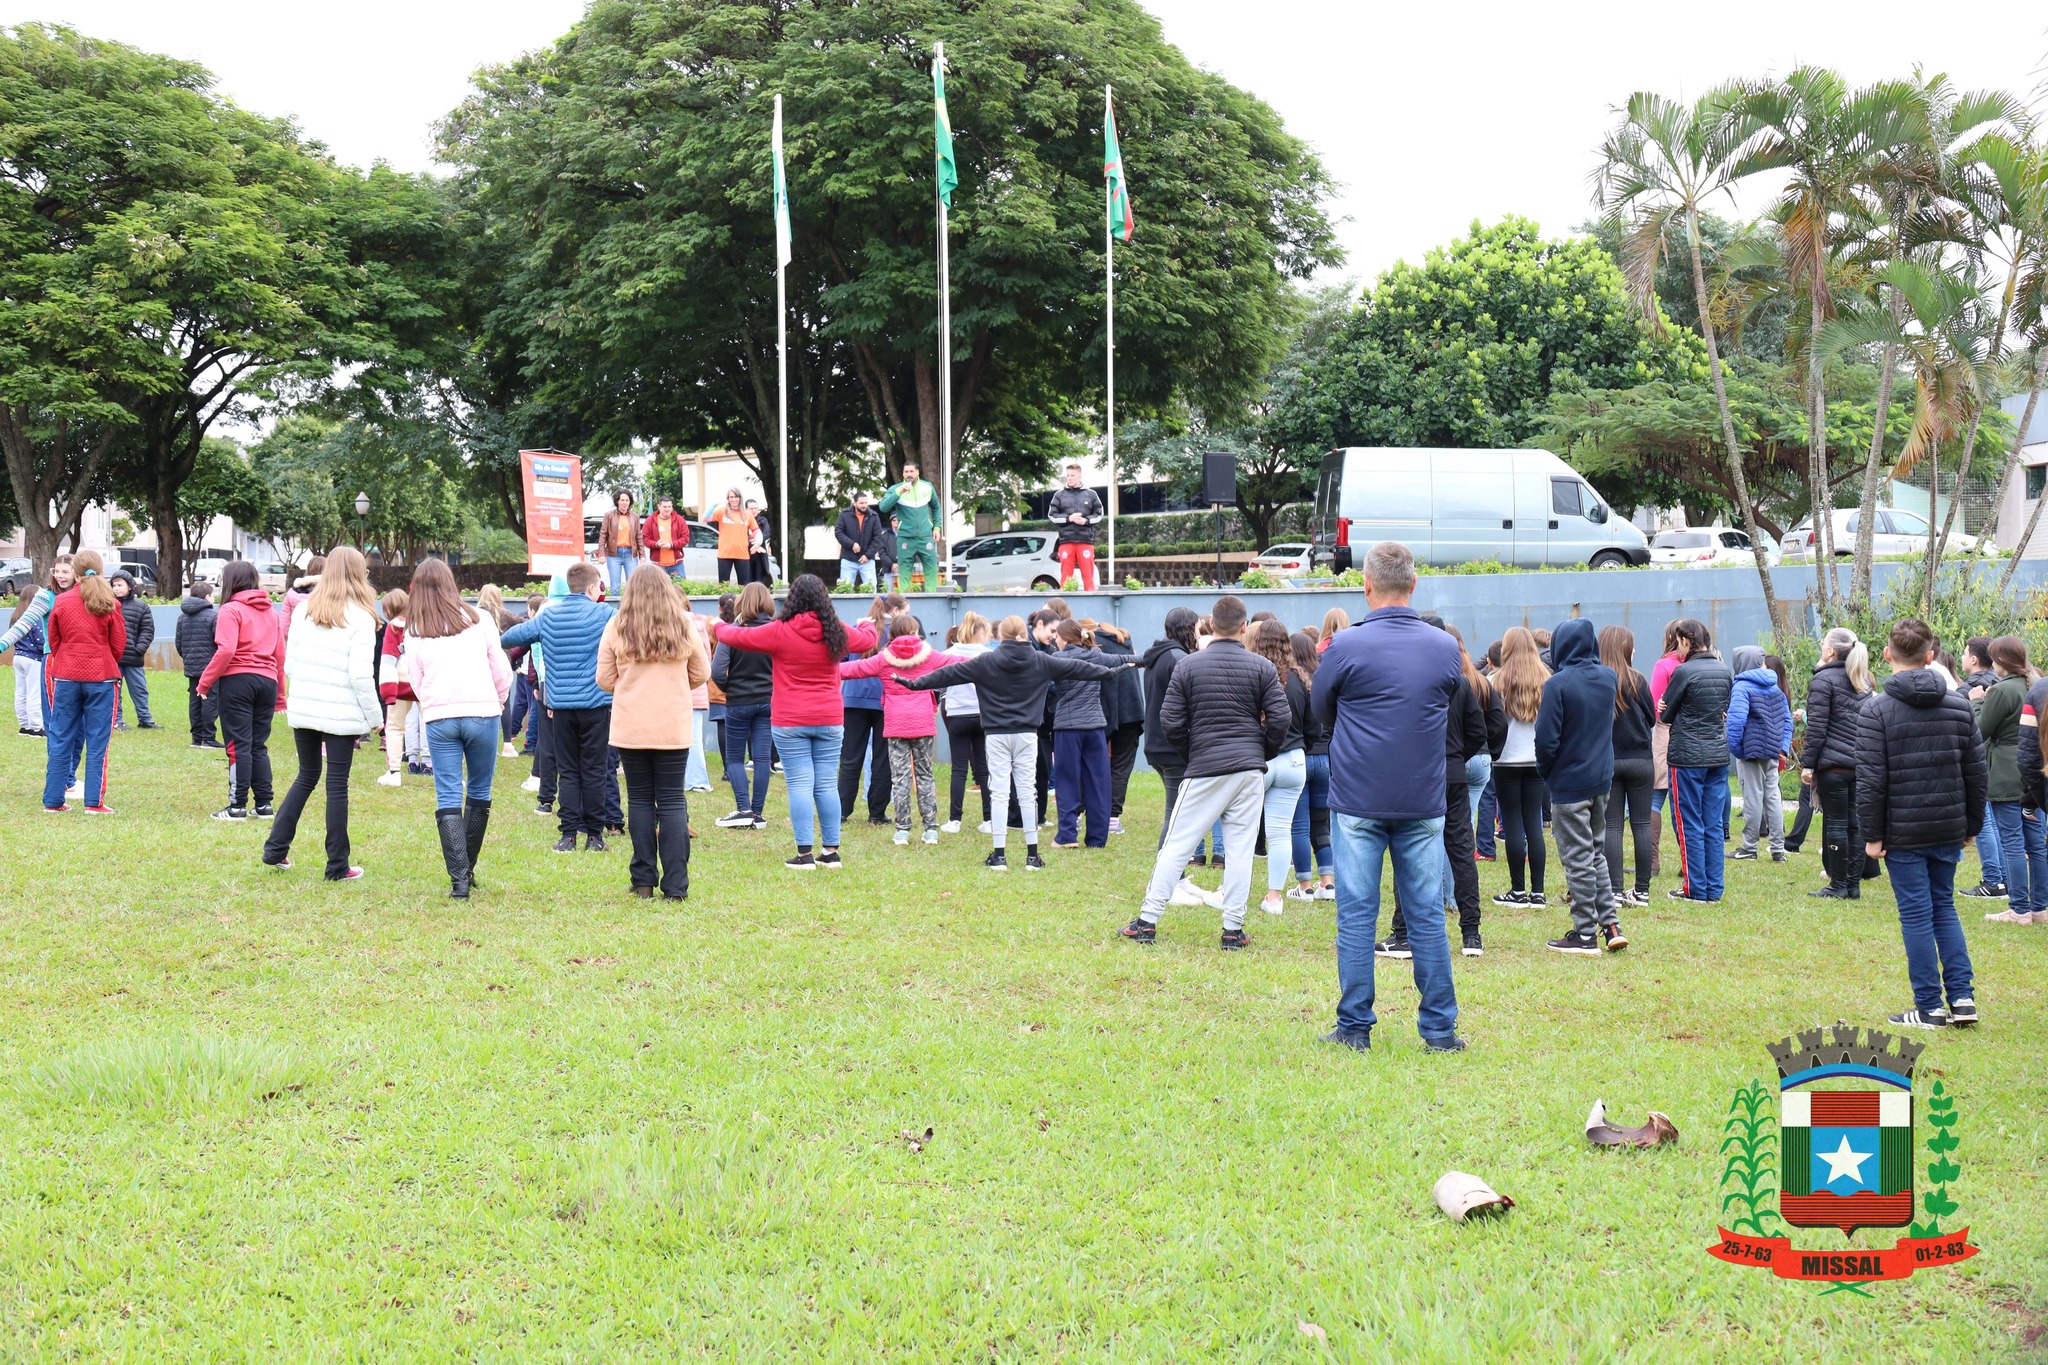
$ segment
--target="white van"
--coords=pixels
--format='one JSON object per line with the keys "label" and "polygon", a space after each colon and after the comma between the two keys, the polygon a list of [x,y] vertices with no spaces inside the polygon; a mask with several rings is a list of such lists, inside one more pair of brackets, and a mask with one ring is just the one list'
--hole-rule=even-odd
{"label": "white van", "polygon": [[1556,454],[1542,449],[1467,450],[1463,449],[1343,448],[1325,456],[1316,490],[1313,552],[1316,563],[1341,571],[1362,563],[1365,550],[1378,541],[1393,540],[1408,544],[1418,563],[1441,567],[1490,558],[1527,568],[1586,564],[1599,569],[1646,564],[1650,558],[1646,535],[1623,518]]}

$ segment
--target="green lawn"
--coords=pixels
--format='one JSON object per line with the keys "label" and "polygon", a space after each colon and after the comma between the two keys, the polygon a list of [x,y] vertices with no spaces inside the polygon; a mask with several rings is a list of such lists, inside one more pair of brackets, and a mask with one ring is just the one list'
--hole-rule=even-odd
{"label": "green lawn", "polygon": [[[1383,1026],[1366,1057],[1319,1044],[1335,999],[1329,904],[1251,917],[1252,951],[1219,953],[1214,911],[1172,910],[1149,949],[1117,939],[1146,875],[1160,789],[1140,777],[1131,825],[1108,852],[1057,854],[1043,876],[983,874],[977,835],[899,851],[863,822],[850,832],[845,874],[788,874],[779,781],[765,835],[712,829],[725,800],[703,799],[687,906],[628,899],[624,854],[555,856],[509,761],[475,899],[447,902],[423,780],[390,792],[358,764],[353,827],[365,882],[322,884],[317,796],[288,874],[257,865],[264,825],[218,825],[219,763],[172,731],[116,737],[110,819],[37,814],[43,744],[0,735],[0,808],[10,813],[0,950],[0,1358],[139,1360],[1253,1360],[1969,1360],[2040,1358],[2048,1316],[2044,1024],[2048,929],[1984,926],[1967,910],[1984,1026],[1930,1038],[1921,1068],[1958,1096],[1962,1213],[1983,1255],[1858,1299],[1712,1262],[1723,1115],[1735,1088],[1774,1074],[1762,1041],[1814,1022],[1880,1022],[1909,999],[1888,891],[1849,906],[1807,900],[1818,860],[1731,865],[1731,896],[1715,909],[1657,904],[1626,917],[1633,947],[1597,961],[1544,952],[1564,912],[1487,912],[1487,957],[1456,964],[1466,1054],[1423,1053],[1404,964],[1383,973]],[[1624,1124],[1657,1107],[1677,1120],[1683,1145],[1645,1152],[1591,1150],[1579,1129],[1596,1096]],[[1501,1222],[1457,1226],[1434,1210],[1429,1186],[1449,1168],[1481,1173],[1519,1203]],[[182,682],[163,677],[163,713],[182,718]]]}

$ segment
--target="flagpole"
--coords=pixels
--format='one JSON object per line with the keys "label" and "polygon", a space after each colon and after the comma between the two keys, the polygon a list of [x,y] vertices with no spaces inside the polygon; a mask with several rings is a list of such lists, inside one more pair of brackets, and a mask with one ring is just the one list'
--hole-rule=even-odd
{"label": "flagpole", "polygon": [[[943,540],[949,533],[948,510],[951,506],[952,424],[950,294],[948,216],[943,181],[935,185],[938,241],[938,287],[939,309],[938,336],[940,441],[939,536]],[[939,68],[944,67],[943,42],[934,43],[934,61]],[[939,584],[935,582],[927,585],[927,591],[938,591]],[[950,541],[946,556],[950,559]]]}
{"label": "flagpole", "polygon": [[[786,251],[780,240],[780,225],[778,225],[777,267],[778,393],[778,476],[780,493],[779,528],[780,549],[786,581],[793,582],[800,564],[791,559],[792,551],[789,536],[789,510],[791,498],[788,463]],[[781,178],[782,134],[782,96],[777,94],[774,100],[774,150],[778,182]]]}
{"label": "flagpole", "polygon": [[[1115,398],[1114,357],[1114,279],[1113,262],[1115,185],[1105,177],[1105,197],[1106,392],[1104,429],[1109,493],[1107,515],[1108,522],[1106,583],[1119,582],[1116,572],[1116,523],[1118,499],[1118,479],[1116,467],[1114,425]],[[1105,84],[1105,128],[1109,127],[1113,116],[1113,90]]]}

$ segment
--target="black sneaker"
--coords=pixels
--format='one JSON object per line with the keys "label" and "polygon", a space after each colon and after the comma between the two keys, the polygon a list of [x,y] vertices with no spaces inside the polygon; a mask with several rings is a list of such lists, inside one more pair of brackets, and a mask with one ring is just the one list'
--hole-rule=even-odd
{"label": "black sneaker", "polygon": [[2001,883],[1991,883],[1987,881],[1980,884],[1961,893],[1964,897],[1975,898],[2006,898],[2008,893],[2006,885]]}
{"label": "black sneaker", "polygon": [[752,827],[754,817],[750,811],[735,811],[714,821],[715,827],[728,828]]}
{"label": "black sneaker", "polygon": [[1461,954],[1468,957],[1479,957],[1483,955],[1483,944],[1481,935],[1477,932],[1468,932],[1463,935]]}
{"label": "black sneaker", "polygon": [[558,853],[570,853],[578,851],[577,837],[573,832],[561,836],[552,846],[552,851]]}
{"label": "black sneaker", "polygon": [[888,817],[882,816],[871,815],[868,819],[867,823],[873,826],[881,826],[891,823]]}
{"label": "black sneaker", "polygon": [[1230,929],[1223,930],[1220,937],[1220,947],[1224,950],[1241,950],[1249,947],[1249,941],[1246,933],[1242,928],[1234,930]]}
{"label": "black sneaker", "polygon": [[1969,1027],[1978,1024],[1979,1018],[1974,998],[1965,998],[1951,1003],[1948,1014],[1950,1025],[1958,1027]]}
{"label": "black sneaker", "polygon": [[626,831],[623,825],[614,824],[605,826],[604,833],[612,837],[618,837],[622,838],[626,836]]}
{"label": "black sneaker", "polygon": [[227,747],[224,742],[216,740],[204,740],[198,747],[215,750],[220,750],[224,751]]}
{"label": "black sneaker", "polygon": [[749,824],[750,829],[757,831],[766,830],[769,826],[768,821],[761,815],[757,813],[751,817]]}
{"label": "black sneaker", "polygon": [[843,870],[843,863],[838,850],[826,850],[817,856],[817,866],[823,870]]}
{"label": "black sneaker", "polygon": [[1939,1008],[1929,1011],[1913,1009],[1887,1016],[1888,1022],[1894,1026],[1927,1029],[1938,1029],[1947,1027],[1950,1021],[1949,1015],[1946,1009]]}
{"label": "black sneaker", "polygon": [[1545,893],[1539,890],[1528,891],[1525,903],[1532,906],[1545,906],[1547,902]]}
{"label": "black sneaker", "polygon": [[1491,898],[1493,904],[1505,906],[1517,906],[1529,904],[1528,893],[1523,891],[1509,890],[1498,893]]}
{"label": "black sneaker", "polygon": [[1036,872],[1045,870],[1046,864],[1034,847],[1028,854],[1024,865],[1026,872]]}
{"label": "black sneaker", "polygon": [[1694,896],[1689,894],[1681,888],[1674,887],[1667,891],[1667,899],[1705,904],[1710,903],[1707,898]]}
{"label": "black sneaker", "polygon": [[588,835],[585,842],[584,851],[599,853],[608,852],[608,846],[602,833],[593,833]]}
{"label": "black sneaker", "polygon": [[1547,942],[1546,946],[1552,950],[1567,954],[1575,955],[1598,956],[1601,951],[1595,936],[1590,934],[1584,935],[1568,933],[1562,937]]}
{"label": "black sneaker", "polygon": [[1754,847],[1744,849],[1738,849],[1726,855],[1729,860],[1742,861],[1753,861],[1758,859],[1758,851]]}
{"label": "black sneaker", "polygon": [[1630,943],[1617,921],[1600,926],[1600,933],[1604,941],[1604,949],[1609,952],[1618,952],[1624,950]]}
{"label": "black sneaker", "polygon": [[1847,892],[1838,885],[1832,883],[1821,888],[1810,891],[1806,893],[1809,897],[1821,898],[1847,899]]}
{"label": "black sneaker", "polygon": [[274,807],[268,803],[255,805],[254,812],[255,819],[274,819]]}
{"label": "black sneaker", "polygon": [[990,870],[1002,872],[1009,871],[1005,851],[1001,849],[993,849],[983,861],[983,866]]}
{"label": "black sneaker", "polygon": [[541,816],[552,816],[555,812],[552,803],[546,802],[540,802],[535,809],[535,814]]}
{"label": "black sneaker", "polygon": [[1322,1036],[1321,1041],[1345,1047],[1358,1052],[1366,1052],[1371,1050],[1370,1030],[1362,1030],[1340,1028]]}
{"label": "black sneaker", "polygon": [[141,730],[161,730],[166,727],[153,721],[144,721],[139,723],[138,728]]}
{"label": "black sneaker", "polygon": [[213,813],[212,819],[226,821],[244,821],[249,818],[246,809],[241,807],[229,806]]}
{"label": "black sneaker", "polygon": [[1374,944],[1374,956],[1394,959],[1412,959],[1412,949],[1408,939],[1390,939]]}
{"label": "black sneaker", "polygon": [[1786,863],[1788,859],[1786,851],[1781,850],[1775,851],[1771,854],[1771,862],[1779,864]]}
{"label": "black sneaker", "polygon": [[1454,1034],[1447,1037],[1424,1040],[1426,1051],[1432,1053],[1457,1053],[1467,1050],[1467,1042]]}
{"label": "black sneaker", "polygon": [[1120,935],[1135,942],[1148,944],[1156,941],[1156,925],[1146,922],[1140,917],[1134,919],[1119,930]]}
{"label": "black sneaker", "polygon": [[784,866],[788,869],[804,872],[815,870],[817,863],[813,855],[807,852],[800,852],[785,860]]}

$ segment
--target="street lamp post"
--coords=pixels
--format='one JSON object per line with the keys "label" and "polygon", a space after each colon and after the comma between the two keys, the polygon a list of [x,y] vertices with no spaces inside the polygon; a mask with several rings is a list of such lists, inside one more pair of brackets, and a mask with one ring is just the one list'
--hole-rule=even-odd
{"label": "street lamp post", "polygon": [[354,500],[354,505],[357,516],[358,528],[358,548],[367,554],[366,535],[366,521],[370,506],[370,498],[366,491],[359,491]]}

